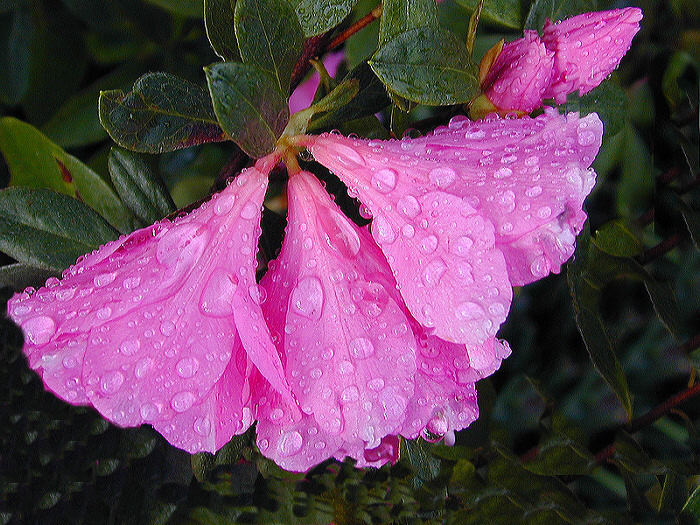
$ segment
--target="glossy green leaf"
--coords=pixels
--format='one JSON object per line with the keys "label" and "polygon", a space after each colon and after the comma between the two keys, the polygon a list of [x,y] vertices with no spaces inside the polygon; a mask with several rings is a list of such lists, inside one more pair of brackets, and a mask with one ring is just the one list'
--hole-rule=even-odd
{"label": "glossy green leaf", "polygon": [[[28,124],[10,117],[0,118],[0,149],[6,161],[11,173],[10,185],[37,188],[46,188],[79,198],[95,210],[120,231],[125,232],[133,230],[133,217],[123,205],[114,191],[97,173],[53,143],[35,128]],[[31,156],[26,151],[32,151]]]}
{"label": "glossy green leaf", "polygon": [[577,111],[583,116],[594,112],[598,114],[604,125],[604,136],[603,140],[606,141],[624,128],[626,113],[625,111],[627,98],[625,93],[617,82],[613,78],[605,81],[589,93],[579,98],[570,96],[566,106],[566,112]]}
{"label": "glossy green leaf", "polygon": [[286,98],[277,90],[277,86],[273,79],[261,69],[251,64],[233,63],[218,63],[205,68],[209,88],[217,117],[222,127],[247,154],[254,158],[258,158],[272,151],[289,118],[289,111]]}
{"label": "glossy green leaf", "polygon": [[390,102],[383,84],[373,72],[367,63],[362,63],[354,69],[343,79],[342,83],[355,81],[359,82],[356,95],[344,105],[312,119],[309,127],[310,131],[328,130],[337,128],[345,122],[373,115],[388,105]]}
{"label": "glossy green leaf", "polygon": [[49,270],[61,270],[73,264],[79,256],[91,251],[118,236],[118,232],[93,210],[71,197],[45,189],[10,188],[0,191],[0,250],[22,263],[32,266]]}
{"label": "glossy green leaf", "polygon": [[[521,0],[487,0],[484,4],[481,16],[482,19],[496,25],[507,28],[517,30],[521,28],[522,16],[522,4]],[[479,0],[457,0],[457,3],[471,11],[475,9]]]}
{"label": "glossy green leaf", "polygon": [[598,0],[535,0],[531,6],[524,25],[525,29],[541,30],[546,20],[548,19],[554,22],[582,13],[598,10]]}
{"label": "glossy green leaf", "polygon": [[215,53],[225,61],[236,61],[240,59],[234,27],[234,7],[237,0],[204,0],[204,17],[206,33],[209,41]]}
{"label": "glossy green leaf", "polygon": [[428,27],[437,28],[438,24],[438,19],[437,6],[434,0],[387,0],[383,2],[383,9],[380,22],[379,39],[380,48],[403,32],[423,27]]}
{"label": "glossy green leaf", "polygon": [[21,291],[30,286],[37,288],[43,285],[48,278],[53,276],[60,277],[60,272],[32,266],[22,263],[15,263],[0,267],[0,288],[5,287],[10,287],[16,291]]}
{"label": "glossy green leaf", "polygon": [[582,444],[562,433],[553,433],[543,440],[538,446],[538,454],[533,460],[523,464],[524,468],[537,474],[554,476],[565,475],[584,475],[589,473],[595,464],[593,456]]}
{"label": "glossy green leaf", "polygon": [[332,29],[342,22],[348,15],[357,2],[357,0],[291,0],[305,37],[309,37],[318,35]]}
{"label": "glossy green leaf", "polygon": [[202,7],[203,0],[145,0],[149,3],[175,14],[186,17],[201,18],[203,11],[203,5]]}
{"label": "glossy green leaf", "polygon": [[625,224],[619,220],[615,220],[604,224],[596,233],[592,241],[599,249],[608,254],[619,257],[632,257],[640,254],[643,250],[643,246],[640,240],[634,232]]}
{"label": "glossy green leaf", "polygon": [[477,69],[471,60],[464,44],[455,37],[450,31],[438,28],[422,27],[402,33],[381,47],[374,55],[369,63],[375,73],[390,91],[409,100],[428,105],[448,105],[469,102],[478,91]]}
{"label": "glossy green leaf", "polygon": [[238,0],[235,5],[234,20],[236,36],[241,57],[244,63],[256,65],[269,75],[281,93],[288,95],[292,71],[301,55],[303,46],[303,33],[292,5],[286,0]]}
{"label": "glossy green leaf", "polygon": [[12,12],[0,15],[0,102],[10,105],[15,105],[22,99],[29,85],[31,64],[30,65],[32,36],[34,32],[34,23],[32,17],[31,9],[27,7],[16,9]]}
{"label": "glossy green leaf", "polygon": [[416,477],[413,482],[418,486],[437,477],[440,470],[440,460],[435,456],[431,452],[433,445],[420,438],[411,440],[401,439],[400,444],[400,455],[411,467],[415,473]]}
{"label": "glossy green leaf", "polygon": [[696,523],[700,522],[700,486],[698,484],[692,492],[682,507],[681,516],[689,520],[694,520],[689,523]]}
{"label": "glossy green leaf", "polygon": [[217,122],[208,93],[197,85],[167,73],[149,73],[138,79],[128,94],[120,90],[104,91],[99,94],[99,114],[102,125],[116,143],[125,148],[135,151],[149,153],[160,153],[204,143],[222,141],[228,139]]}
{"label": "glossy green leaf", "polygon": [[143,158],[138,154],[118,148],[112,148],[109,156],[108,165],[112,182],[123,202],[144,225],[148,225],[157,221],[176,210],[176,208],[168,191],[160,177],[151,169]]}

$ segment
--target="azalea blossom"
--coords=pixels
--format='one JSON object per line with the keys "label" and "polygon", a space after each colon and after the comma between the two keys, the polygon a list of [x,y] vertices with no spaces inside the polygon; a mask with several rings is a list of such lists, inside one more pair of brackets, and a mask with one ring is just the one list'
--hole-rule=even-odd
{"label": "azalea blossom", "polygon": [[343,214],[313,174],[290,168],[288,224],[282,250],[258,285],[255,278],[261,211],[270,170],[281,158],[277,151],[238,175],[227,188],[187,216],[165,220],[102,246],[38,290],[28,289],[9,300],[9,313],[26,335],[24,352],[48,389],[69,403],[90,405],[120,427],[149,423],[173,444],[190,452],[215,451],[256,421],[259,450],[288,470],[302,471],[329,457],[353,457],[359,465],[380,465],[397,459],[398,437],[454,440],[454,433],[478,418],[475,381],[494,372],[511,350],[496,334],[507,315],[514,285],[522,285],[558,271],[574,250],[574,239],[586,218],[581,205],[595,182],[591,164],[601,143],[602,124],[594,113],[586,117],[549,110],[537,118],[513,119],[492,118],[476,123],[460,116],[423,138],[372,142],[333,134],[290,138],[339,176],[374,216],[370,227],[359,227]]}
{"label": "azalea blossom", "polygon": [[553,98],[558,105],[564,103],[568,94],[578,91],[582,96],[594,89],[617,67],[629,48],[633,38],[640,28],[639,23],[643,16],[641,9],[632,7],[610,11],[586,13],[555,23],[547,20],[541,37],[533,30],[525,31],[524,38],[504,44],[500,42],[482,59],[480,75],[481,87],[484,94],[472,102],[472,115],[480,117],[491,112],[507,113],[512,111],[528,113],[541,106],[544,99]]}

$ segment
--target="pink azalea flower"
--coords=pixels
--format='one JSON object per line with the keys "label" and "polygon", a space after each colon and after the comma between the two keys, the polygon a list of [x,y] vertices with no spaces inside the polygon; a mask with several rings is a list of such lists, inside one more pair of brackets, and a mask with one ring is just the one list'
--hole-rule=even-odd
{"label": "pink azalea flower", "polygon": [[375,216],[370,227],[359,227],[343,214],[312,174],[292,168],[288,188],[288,224],[281,252],[259,284],[255,280],[261,208],[270,171],[280,158],[276,152],[240,174],[227,188],[191,214],[134,232],[89,254],[44,287],[14,295],[7,308],[27,336],[24,351],[49,390],[70,403],[91,405],[120,427],[149,423],[173,444],[190,452],[214,451],[257,420],[258,448],[288,470],[303,471],[328,458],[353,457],[359,466],[378,466],[398,458],[398,437],[454,440],[454,432],[468,426],[478,415],[474,382],[494,372],[511,349],[495,336],[509,309],[513,287],[558,271],[574,250],[574,239],[586,218],[581,206],[595,179],[590,166],[601,143],[602,125],[597,116],[561,115],[550,109],[536,119],[490,119],[475,124],[459,116],[426,137],[396,141],[367,141],[330,134],[289,139],[336,173]]}
{"label": "pink azalea flower", "polygon": [[554,98],[557,104],[565,103],[567,94],[578,91],[580,95],[586,94],[596,87],[617,68],[622,58],[629,49],[634,36],[639,30],[643,12],[637,8],[626,8],[610,11],[585,13],[556,23],[546,22],[542,38],[534,31],[526,31],[524,38],[505,44],[494,60],[494,53],[487,53],[481,65],[481,85],[484,95],[472,102],[472,115],[480,117],[491,112],[507,113],[512,111],[528,113],[541,106],[543,99]]}

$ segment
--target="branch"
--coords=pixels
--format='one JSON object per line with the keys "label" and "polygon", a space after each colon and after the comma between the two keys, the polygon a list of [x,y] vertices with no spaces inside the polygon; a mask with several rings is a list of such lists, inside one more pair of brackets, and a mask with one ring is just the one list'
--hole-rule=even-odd
{"label": "branch", "polygon": [[671,236],[663,240],[655,246],[645,251],[635,258],[639,263],[643,265],[647,264],[655,259],[664,255],[680,244],[682,240],[682,235],[676,233]]}
{"label": "branch", "polygon": [[328,46],[327,51],[334,49],[343,43],[349,38],[375,20],[380,18],[383,10],[381,3],[369,13],[342,32],[336,37],[335,37]]}

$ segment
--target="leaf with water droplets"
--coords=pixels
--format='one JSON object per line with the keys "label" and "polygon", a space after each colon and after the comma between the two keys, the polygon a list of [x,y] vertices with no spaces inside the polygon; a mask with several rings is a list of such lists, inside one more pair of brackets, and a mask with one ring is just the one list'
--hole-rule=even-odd
{"label": "leaf with water droplets", "polygon": [[252,64],[232,63],[218,63],[205,68],[208,83],[216,114],[222,127],[247,154],[254,158],[259,158],[272,151],[289,118],[289,111],[286,99],[278,89],[276,83],[266,72]]}
{"label": "leaf with water droplets", "polygon": [[463,44],[449,30],[430,27],[422,27],[401,33],[381,47],[374,55],[369,63],[373,70],[385,85],[389,91],[412,101],[428,105],[447,105],[469,102],[476,94],[478,89],[477,70]]}
{"label": "leaf with water droplets", "polygon": [[[522,4],[521,0],[487,0],[484,4],[482,11],[481,18],[486,21],[506,28],[519,30],[521,27],[521,20]],[[478,0],[457,0],[457,3],[470,11],[474,10],[478,4]]]}
{"label": "leaf with water droplets", "polygon": [[61,270],[74,263],[78,257],[117,237],[118,233],[98,214],[80,202],[67,196],[44,189],[8,188],[0,192],[0,250],[22,263],[49,270]]}
{"label": "leaf with water droplets", "polygon": [[336,27],[351,11],[358,0],[291,0],[291,4],[295,9],[299,22],[306,38],[320,34]]}
{"label": "leaf with water droplets", "polygon": [[541,30],[547,19],[554,21],[562,20],[578,14],[597,10],[598,0],[535,0],[532,4],[528,12],[524,25],[524,29],[537,30]]}
{"label": "leaf with water droplets", "polygon": [[197,85],[167,73],[148,73],[137,80],[131,92],[125,94],[122,90],[104,91],[100,93],[99,104],[100,121],[105,129],[116,143],[125,148],[135,151],[149,153],[160,153],[179,149],[209,142],[223,141],[228,139],[217,122],[208,93]]}
{"label": "leaf with water droplets", "polygon": [[241,57],[244,63],[257,66],[264,72],[268,74],[273,85],[286,97],[290,88],[291,75],[297,61],[301,55],[303,46],[303,32],[293,8],[287,0],[238,0],[235,5],[234,18],[235,30]]}
{"label": "leaf with water droplets", "polygon": [[439,26],[437,7],[434,0],[387,0],[383,2],[383,9],[380,22],[379,39],[379,46],[381,47],[401,33],[414,29],[422,27],[430,27],[435,28]]}

